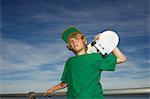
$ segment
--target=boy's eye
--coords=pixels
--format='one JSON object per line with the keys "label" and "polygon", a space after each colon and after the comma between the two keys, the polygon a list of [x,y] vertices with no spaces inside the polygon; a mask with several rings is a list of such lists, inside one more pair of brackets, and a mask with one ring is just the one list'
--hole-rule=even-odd
{"label": "boy's eye", "polygon": [[74,41],[72,40],[67,42],[69,43],[70,44]]}
{"label": "boy's eye", "polygon": [[80,39],[80,37],[76,37],[76,40]]}

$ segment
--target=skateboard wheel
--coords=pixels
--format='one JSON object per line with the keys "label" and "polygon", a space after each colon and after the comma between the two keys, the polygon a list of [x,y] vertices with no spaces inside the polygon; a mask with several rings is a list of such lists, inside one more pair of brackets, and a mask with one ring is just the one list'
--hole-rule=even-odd
{"label": "skateboard wheel", "polygon": [[103,56],[102,54],[103,58],[105,58],[107,57],[107,53],[106,52]]}
{"label": "skateboard wheel", "polygon": [[97,52],[99,52],[99,49],[96,48]]}
{"label": "skateboard wheel", "polygon": [[91,44],[91,46],[94,46],[96,43],[96,41],[93,41]]}

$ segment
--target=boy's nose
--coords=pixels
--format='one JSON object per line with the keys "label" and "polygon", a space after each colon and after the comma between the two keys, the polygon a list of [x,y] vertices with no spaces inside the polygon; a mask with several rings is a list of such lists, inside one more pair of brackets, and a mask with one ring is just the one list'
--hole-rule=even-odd
{"label": "boy's nose", "polygon": [[72,41],[71,41],[74,46],[77,42],[77,41],[73,39]]}
{"label": "boy's nose", "polygon": [[73,45],[75,45],[75,41],[73,40],[72,44],[73,42]]}

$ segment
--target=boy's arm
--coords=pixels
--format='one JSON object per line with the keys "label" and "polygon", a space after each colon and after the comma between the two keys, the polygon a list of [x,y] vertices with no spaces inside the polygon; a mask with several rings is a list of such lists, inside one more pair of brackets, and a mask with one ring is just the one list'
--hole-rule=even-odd
{"label": "boy's arm", "polygon": [[67,83],[62,82],[48,89],[47,92],[44,93],[44,96],[48,96],[47,95],[56,91],[67,87]]}
{"label": "boy's arm", "polygon": [[[117,57],[117,64],[119,64],[125,62],[127,59],[124,54],[120,51],[118,47],[116,47],[113,51],[112,53]],[[100,35],[98,34],[94,37],[94,41],[98,40],[99,38],[100,40]]]}
{"label": "boy's arm", "polygon": [[126,56],[120,51],[118,47],[116,47],[113,51],[112,53],[117,57],[117,64],[118,64],[125,62],[127,60]]}

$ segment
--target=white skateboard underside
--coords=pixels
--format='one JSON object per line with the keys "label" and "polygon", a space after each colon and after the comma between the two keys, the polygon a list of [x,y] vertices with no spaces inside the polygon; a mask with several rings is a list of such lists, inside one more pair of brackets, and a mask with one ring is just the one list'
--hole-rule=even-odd
{"label": "white skateboard underside", "polygon": [[116,48],[119,42],[119,36],[114,31],[108,30],[106,31],[105,31],[101,33],[99,33],[99,37],[100,36],[98,40],[95,41],[96,44],[93,46],[90,44],[93,42],[89,43],[87,53],[92,53],[101,52],[102,54],[103,55],[111,53],[114,49],[115,48]]}

